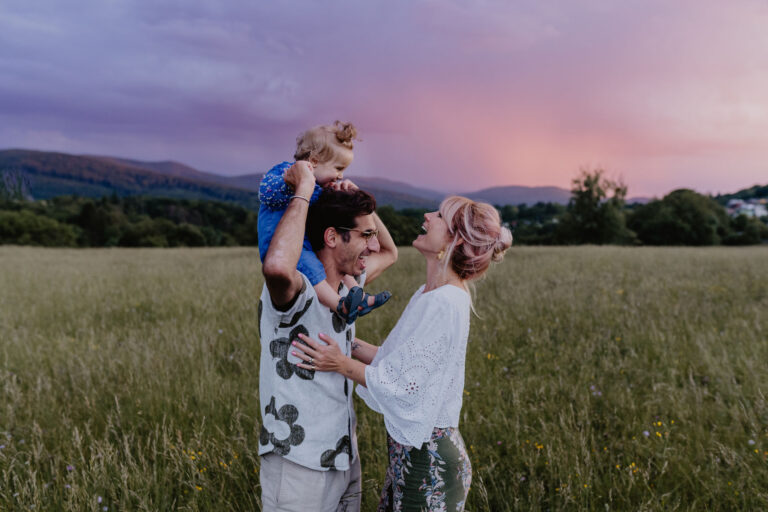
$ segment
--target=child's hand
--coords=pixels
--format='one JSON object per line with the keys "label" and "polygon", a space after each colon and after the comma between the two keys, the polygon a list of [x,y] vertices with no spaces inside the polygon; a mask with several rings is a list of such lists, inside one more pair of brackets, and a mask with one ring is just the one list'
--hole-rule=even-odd
{"label": "child's hand", "polygon": [[347,191],[351,191],[358,190],[358,187],[352,181],[348,179],[338,180],[331,183],[329,186],[335,190]]}
{"label": "child's hand", "polygon": [[283,176],[284,181],[288,184],[292,186],[296,194],[300,194],[299,190],[303,187],[310,189],[310,193],[315,184],[315,177],[313,171],[313,167],[309,161],[297,161],[287,170]]}

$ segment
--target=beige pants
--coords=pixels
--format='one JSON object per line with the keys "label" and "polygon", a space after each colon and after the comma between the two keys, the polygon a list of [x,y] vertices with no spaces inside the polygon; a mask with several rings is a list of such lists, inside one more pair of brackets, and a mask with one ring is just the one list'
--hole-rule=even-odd
{"label": "beige pants", "polygon": [[261,457],[260,481],[262,492],[262,506],[264,512],[359,512],[361,504],[361,470],[359,456],[353,461],[350,469],[346,471],[321,471],[310,469],[292,462],[271,452]]}

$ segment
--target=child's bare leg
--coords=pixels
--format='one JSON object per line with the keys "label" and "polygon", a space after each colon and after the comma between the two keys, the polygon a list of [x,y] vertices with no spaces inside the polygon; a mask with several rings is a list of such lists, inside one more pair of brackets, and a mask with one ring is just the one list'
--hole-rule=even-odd
{"label": "child's bare leg", "polygon": [[341,297],[337,291],[333,289],[329,283],[325,279],[313,287],[321,303],[333,311],[336,311],[338,305]]}

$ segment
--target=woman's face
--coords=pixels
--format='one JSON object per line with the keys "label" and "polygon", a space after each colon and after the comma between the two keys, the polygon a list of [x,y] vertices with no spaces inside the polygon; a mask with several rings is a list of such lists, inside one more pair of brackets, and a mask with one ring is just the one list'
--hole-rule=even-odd
{"label": "woman's face", "polygon": [[452,237],[448,229],[448,225],[441,215],[439,211],[424,214],[424,222],[422,225],[422,233],[414,241],[412,245],[427,257],[434,255],[435,257],[450,244]]}

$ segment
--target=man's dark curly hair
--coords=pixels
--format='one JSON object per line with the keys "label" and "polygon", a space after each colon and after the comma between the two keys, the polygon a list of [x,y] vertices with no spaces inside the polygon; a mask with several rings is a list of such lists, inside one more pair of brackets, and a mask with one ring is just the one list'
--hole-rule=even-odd
{"label": "man's dark curly hair", "polygon": [[[324,247],[324,233],[328,227],[341,228],[355,228],[356,217],[372,214],[376,208],[375,198],[370,194],[362,190],[348,191],[338,191],[331,189],[325,189],[317,200],[310,208],[307,217],[306,230],[308,238],[314,251],[318,251]],[[341,238],[347,243],[351,237],[348,231],[340,230]]]}

